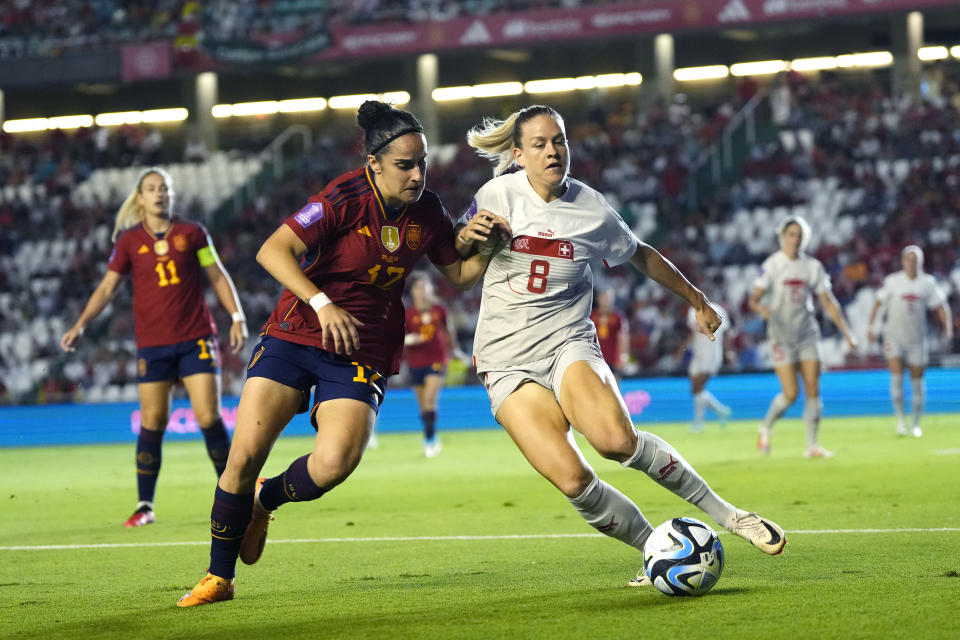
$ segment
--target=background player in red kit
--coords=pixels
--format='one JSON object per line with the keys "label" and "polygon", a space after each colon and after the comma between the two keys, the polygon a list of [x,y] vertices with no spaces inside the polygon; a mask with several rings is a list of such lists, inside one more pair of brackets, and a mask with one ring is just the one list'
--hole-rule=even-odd
{"label": "background player in red kit", "polygon": [[406,311],[406,330],[404,356],[410,369],[411,379],[423,426],[424,440],[423,449],[425,457],[432,458],[441,453],[441,446],[435,430],[437,415],[437,399],[444,382],[446,368],[451,352],[457,357],[462,357],[456,344],[450,318],[445,307],[437,303],[432,282],[426,274],[411,277],[410,291],[412,304]]}
{"label": "background player in red kit", "polygon": [[[358,111],[358,123],[365,131],[366,166],[339,176],[282,225],[262,246],[256,258],[286,289],[261,333],[262,340],[251,358],[239,406],[233,445],[227,466],[217,485],[211,515],[211,550],[208,574],[178,601],[178,606],[194,606],[232,599],[237,557],[249,565],[260,559],[273,510],[286,502],[315,500],[345,480],[359,463],[384,396],[386,377],[397,373],[405,334],[402,294],[406,277],[424,254],[453,285],[467,289],[481,279],[492,249],[462,261],[454,246],[453,226],[437,195],[425,189],[427,147],[422,126],[412,114],[375,101],[366,101]],[[265,480],[256,479],[276,439],[295,414],[307,410],[310,388],[316,386],[311,418],[317,433],[312,453],[298,458],[281,475]],[[461,231],[473,240],[486,241],[494,227],[486,218]]]}
{"label": "background player in red kit", "polygon": [[595,296],[596,307],[589,317],[596,327],[598,339],[603,357],[605,361],[619,378],[622,373],[622,369],[629,359],[629,330],[627,320],[614,306],[614,297],[612,291],[608,289],[598,289]]}
{"label": "background player in red kit", "polygon": [[174,192],[171,178],[163,169],[153,168],[146,170],[117,214],[113,237],[115,244],[104,278],[92,294],[76,324],[62,336],[61,347],[70,352],[90,322],[109,304],[124,276],[130,273],[133,285],[133,305],[138,356],[138,386],[142,422],[135,452],[139,501],[135,512],[123,525],[129,527],[154,523],[153,501],[161,460],[161,443],[168,422],[173,388],[179,378],[183,382],[218,476],[226,464],[230,443],[220,413],[219,353],[216,324],[204,300],[201,273],[205,273],[223,307],[231,314],[230,343],[234,354],[240,351],[247,335],[245,320],[232,280],[221,263],[204,226],[171,215]]}

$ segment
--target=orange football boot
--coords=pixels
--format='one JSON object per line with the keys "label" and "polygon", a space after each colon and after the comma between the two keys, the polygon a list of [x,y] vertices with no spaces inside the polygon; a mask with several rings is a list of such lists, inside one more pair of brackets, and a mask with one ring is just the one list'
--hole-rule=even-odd
{"label": "orange football boot", "polygon": [[207,573],[205,577],[192,589],[180,598],[177,603],[177,607],[188,607],[214,603],[234,599],[234,581],[226,579]]}

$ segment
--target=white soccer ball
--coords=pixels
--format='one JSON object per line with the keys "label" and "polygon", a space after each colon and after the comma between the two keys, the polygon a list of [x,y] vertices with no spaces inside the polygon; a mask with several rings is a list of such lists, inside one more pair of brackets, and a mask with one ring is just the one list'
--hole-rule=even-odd
{"label": "white soccer ball", "polygon": [[671,519],[656,527],[644,545],[644,565],[646,573],[655,587],[668,596],[700,596],[709,591],[719,579],[724,565],[724,551],[718,536],[709,526],[699,520],[684,517]]}

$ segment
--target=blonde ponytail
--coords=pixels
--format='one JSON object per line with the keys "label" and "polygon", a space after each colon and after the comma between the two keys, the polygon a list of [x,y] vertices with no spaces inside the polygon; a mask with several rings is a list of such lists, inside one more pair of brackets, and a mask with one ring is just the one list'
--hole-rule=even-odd
{"label": "blonde ponytail", "polygon": [[516,160],[512,149],[521,147],[521,126],[528,120],[537,116],[546,115],[555,119],[563,128],[563,119],[555,109],[544,105],[532,105],[512,114],[503,120],[485,117],[480,125],[469,130],[466,136],[467,143],[477,151],[479,155],[497,164],[493,175],[499,175],[508,169]]}
{"label": "blonde ponytail", "polygon": [[467,132],[466,137],[468,145],[476,149],[479,155],[497,164],[494,170],[494,175],[500,175],[513,164],[514,160],[513,148],[515,147],[514,138],[515,123],[520,113],[516,111],[504,120],[497,120],[493,118],[484,117],[482,124],[473,128]]}
{"label": "blonde ponytail", "polygon": [[140,176],[135,187],[122,204],[117,213],[111,239],[114,243],[122,231],[141,223],[144,219],[145,215],[142,207],[138,204],[137,199],[142,189],[143,179],[152,174],[160,175],[166,183],[169,195],[171,210],[174,196],[172,178],[167,171],[158,167],[151,167],[144,171]]}

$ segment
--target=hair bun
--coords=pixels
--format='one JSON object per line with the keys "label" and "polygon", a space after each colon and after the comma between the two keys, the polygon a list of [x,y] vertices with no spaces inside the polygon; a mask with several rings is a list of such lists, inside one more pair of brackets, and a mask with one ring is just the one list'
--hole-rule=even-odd
{"label": "hair bun", "polygon": [[380,101],[366,100],[360,107],[358,111],[357,120],[360,127],[366,130],[376,125],[377,121],[385,114],[388,113],[394,109],[390,105]]}

